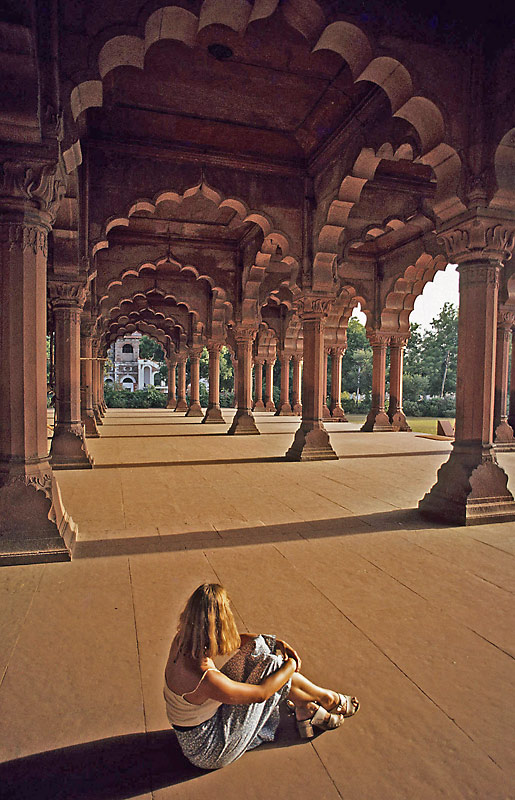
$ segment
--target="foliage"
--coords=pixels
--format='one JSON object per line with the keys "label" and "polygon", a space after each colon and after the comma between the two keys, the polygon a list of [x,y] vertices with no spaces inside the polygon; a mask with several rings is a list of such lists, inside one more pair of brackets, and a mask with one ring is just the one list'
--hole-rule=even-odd
{"label": "foliage", "polygon": [[365,327],[355,318],[350,317],[347,332],[347,349],[342,359],[342,370],[343,386],[350,392],[365,396],[371,391],[372,379],[372,350],[367,337]]}
{"label": "foliage", "polygon": [[456,386],[457,353],[458,345],[458,310],[452,303],[445,303],[439,315],[431,322],[431,328],[422,339],[421,355],[423,368],[423,374],[427,375],[429,380],[428,393],[434,396],[444,397],[446,393],[455,392]]}
{"label": "foliage", "polygon": [[107,406],[111,408],[165,408],[167,404],[167,394],[152,387],[132,392],[126,389],[119,389],[108,384],[104,385],[104,395]]}
{"label": "foliage", "polygon": [[146,360],[150,360],[164,364],[165,360],[165,356],[161,345],[155,340],[149,336],[143,335],[140,340],[139,349],[139,358]]}

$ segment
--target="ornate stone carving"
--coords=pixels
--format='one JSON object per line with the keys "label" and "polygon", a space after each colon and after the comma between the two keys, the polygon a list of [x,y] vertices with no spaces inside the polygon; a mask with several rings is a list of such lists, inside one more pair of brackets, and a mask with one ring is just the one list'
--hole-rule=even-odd
{"label": "ornate stone carving", "polygon": [[303,316],[314,315],[320,315],[327,316],[329,313],[334,299],[315,295],[304,295],[296,300],[295,304],[299,314]]}
{"label": "ornate stone carving", "polygon": [[509,333],[511,329],[515,323],[515,310],[510,310],[503,306],[500,306],[498,312],[497,327]]}
{"label": "ornate stone carving", "polygon": [[53,310],[61,308],[75,308],[81,310],[84,306],[87,294],[85,284],[77,282],[50,281],[48,285],[48,289]]}
{"label": "ornate stone carving", "polygon": [[48,254],[48,229],[43,225],[20,224],[10,223],[8,227],[8,234],[9,248],[11,251],[16,248],[21,248],[22,250],[31,249],[35,256],[40,250],[46,258]]}
{"label": "ornate stone carving", "polygon": [[62,162],[41,164],[33,163],[23,163],[10,160],[6,160],[0,166],[0,201],[4,198],[11,200],[23,200],[31,202],[38,209],[47,213],[52,223],[55,219],[60,203],[66,191],[66,173]]}
{"label": "ornate stone carving", "polygon": [[257,333],[257,328],[253,326],[240,324],[234,326],[233,331],[234,337],[236,341],[253,341]]}
{"label": "ornate stone carving", "polygon": [[371,347],[382,347],[386,348],[389,344],[391,339],[391,334],[385,333],[381,331],[376,330],[372,330],[367,332],[367,336],[369,340]]}
{"label": "ornate stone carving", "polygon": [[463,221],[456,228],[439,233],[438,241],[444,245],[449,260],[459,264],[485,259],[491,260],[503,263],[511,257],[515,243],[515,222],[509,222],[488,217],[487,218],[476,217]]}

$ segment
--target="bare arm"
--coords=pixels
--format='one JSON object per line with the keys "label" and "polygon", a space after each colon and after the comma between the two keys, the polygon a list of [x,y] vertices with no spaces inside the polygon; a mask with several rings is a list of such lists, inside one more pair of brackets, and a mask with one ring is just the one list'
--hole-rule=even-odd
{"label": "bare arm", "polygon": [[219,671],[210,671],[206,676],[204,683],[208,683],[208,696],[213,699],[229,705],[248,705],[258,702],[264,702],[282,687],[291,677],[295,673],[296,663],[293,659],[288,659],[279,669],[267,677],[257,685],[243,683],[232,680]]}

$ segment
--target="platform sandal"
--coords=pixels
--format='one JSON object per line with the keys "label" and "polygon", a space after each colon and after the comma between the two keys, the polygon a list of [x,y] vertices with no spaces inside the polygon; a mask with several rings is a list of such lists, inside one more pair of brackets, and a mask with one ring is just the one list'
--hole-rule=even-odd
{"label": "platform sandal", "polygon": [[326,731],[336,729],[342,725],[344,718],[342,714],[331,713],[319,705],[315,712],[310,718],[303,720],[296,720],[297,728],[300,738],[306,739],[310,739],[314,737],[314,726]]}
{"label": "platform sandal", "polygon": [[338,701],[329,709],[330,713],[338,714],[345,718],[348,718],[354,715],[360,708],[360,702],[353,696],[338,694]]}

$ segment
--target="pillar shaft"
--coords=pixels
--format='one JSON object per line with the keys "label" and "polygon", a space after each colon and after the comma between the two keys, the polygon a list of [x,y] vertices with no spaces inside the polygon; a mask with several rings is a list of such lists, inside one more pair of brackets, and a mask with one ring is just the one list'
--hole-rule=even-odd
{"label": "pillar shaft", "polygon": [[265,405],[263,402],[263,359],[254,359],[254,398],[253,411],[265,411]]}
{"label": "pillar shaft", "polygon": [[[493,446],[493,421],[498,294],[501,253],[495,258],[495,243],[504,240],[498,226],[491,228],[478,219],[467,231],[468,237],[453,235],[450,244],[471,243],[475,249],[472,253],[464,248],[451,259],[457,261],[460,278],[460,293],[456,405],[456,437],[450,458],[439,470],[436,484],[418,505],[423,515],[460,524],[470,524],[515,519],[515,504],[507,486],[507,476],[497,463]],[[477,247],[482,241],[484,249]]]}
{"label": "pillar shaft", "polygon": [[205,416],[202,421],[204,423],[224,423],[224,421],[220,406],[220,359],[221,343],[212,343],[208,346],[209,362],[209,392],[208,405]]}
{"label": "pillar shaft", "polygon": [[494,411],[494,442],[497,450],[511,450],[515,448],[515,438],[513,429],[508,422],[507,403],[509,372],[509,357],[511,329],[515,319],[515,314],[501,305],[499,309],[497,330]]}
{"label": "pillar shaft", "polygon": [[236,342],[238,367],[237,374],[237,410],[232,424],[228,431],[229,435],[240,434],[260,434],[252,414],[252,350],[253,342],[256,332],[254,328],[242,327],[235,329],[234,333]]}
{"label": "pillar shaft", "polygon": [[176,392],[176,369],[177,363],[175,359],[170,358],[166,360],[168,373],[168,385],[167,408],[171,409],[175,409],[177,401]]}
{"label": "pillar shaft", "polygon": [[343,347],[336,347],[331,349],[331,400],[330,409],[332,418],[343,422],[346,421],[345,415],[341,403],[342,364],[342,359],[344,352]]}
{"label": "pillar shaft", "polygon": [[178,359],[178,372],[177,395],[177,403],[174,411],[187,411],[188,407],[186,396],[186,355],[180,355]]}
{"label": "pillar shaft", "polygon": [[509,405],[508,422],[515,432],[515,327],[512,332],[511,362],[510,384]]}
{"label": "pillar shaft", "polygon": [[328,404],[327,406],[328,382],[328,357],[330,353],[330,348],[324,347],[324,365],[323,386],[323,398],[322,411],[323,419],[331,419],[331,414]]}
{"label": "pillar shaft", "polygon": [[269,412],[275,412],[276,410],[275,404],[273,400],[273,371],[275,363],[275,358],[273,359],[266,359],[265,364],[265,410]]}
{"label": "pillar shaft", "polygon": [[80,396],[80,325],[81,309],[86,295],[81,286],[76,284],[52,283],[50,287],[53,297],[52,304],[54,313],[56,350],[55,357],[55,369],[56,419],[50,454],[53,468],[91,468],[92,461],[88,454],[84,439],[81,419]]}
{"label": "pillar shaft", "polygon": [[[0,564],[6,564],[69,559],[69,549],[75,537],[75,526],[64,512],[57,484],[53,479],[48,457],[47,426],[46,322],[47,318],[47,238],[51,222],[50,214],[35,209],[32,204],[37,202],[39,166],[35,164],[31,185],[36,196],[30,200],[23,179],[29,166],[5,162],[4,166],[4,186],[8,187],[11,181],[18,194],[11,200],[2,197],[0,210]],[[39,200],[44,208],[43,195]]]}
{"label": "pillar shaft", "polygon": [[390,397],[388,415],[390,421],[395,431],[409,431],[411,430],[406,420],[402,405],[403,397],[403,362],[406,340],[392,337],[390,344]]}
{"label": "pillar shaft", "polygon": [[237,407],[238,403],[238,367],[237,353],[232,355],[233,377],[233,385],[234,407],[238,408]]}
{"label": "pillar shaft", "polygon": [[292,415],[292,409],[289,400],[289,367],[291,356],[292,355],[283,351],[280,355],[281,373],[281,381],[279,406],[276,412],[276,415]]}
{"label": "pillar shaft", "polygon": [[191,384],[190,393],[190,404],[186,416],[193,417],[198,417],[203,416],[200,401],[200,350],[195,350],[190,353],[190,380]]}
{"label": "pillar shaft", "polygon": [[327,301],[316,298],[307,298],[303,303],[303,350],[304,364],[302,380],[302,421],[292,445],[286,454],[288,460],[315,460],[338,459],[331,446],[328,434],[323,425],[322,416],[324,363],[324,330]]}
{"label": "pillar shaft", "polygon": [[80,350],[81,348],[81,417],[86,437],[91,438],[98,438],[99,434],[95,418],[93,406],[93,367],[92,350],[91,327],[88,321],[82,322],[81,327]]}
{"label": "pillar shaft", "polygon": [[301,377],[302,357],[295,353],[292,358],[293,365],[292,374],[292,411],[294,415],[302,415],[301,392]]}
{"label": "pillar shaft", "polygon": [[386,353],[389,337],[379,332],[372,332],[369,337],[373,352],[372,397],[371,409],[361,430],[366,432],[377,431],[393,431],[393,428],[385,411],[385,391],[386,369]]}
{"label": "pillar shaft", "polygon": [[93,341],[92,352],[93,352],[92,371],[92,389],[93,411],[97,425],[102,425],[103,423],[102,415],[100,407],[100,382],[101,378],[100,369],[100,351],[98,342]]}

